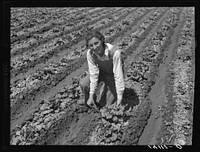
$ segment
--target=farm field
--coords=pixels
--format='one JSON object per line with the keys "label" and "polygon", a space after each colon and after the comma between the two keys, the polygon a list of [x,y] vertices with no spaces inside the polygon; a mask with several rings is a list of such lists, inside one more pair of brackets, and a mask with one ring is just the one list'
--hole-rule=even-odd
{"label": "farm field", "polygon": [[[192,145],[195,69],[195,36],[194,7],[76,7],[20,8],[11,8],[10,34],[10,52],[11,56],[10,67],[10,144],[13,145]],[[107,42],[115,45],[122,50],[122,58],[124,61],[124,71],[125,89],[122,104],[119,108],[116,104],[99,109],[91,109],[78,103],[84,98],[78,82],[87,75],[88,67],[87,65],[85,39],[87,33],[92,30],[99,30],[105,37]]]}

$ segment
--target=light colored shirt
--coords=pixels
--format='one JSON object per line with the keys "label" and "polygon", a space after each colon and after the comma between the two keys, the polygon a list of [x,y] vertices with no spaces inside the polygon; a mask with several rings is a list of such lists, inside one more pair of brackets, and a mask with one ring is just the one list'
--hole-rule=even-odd
{"label": "light colored shirt", "polygon": [[[100,56],[96,57],[93,53],[92,55],[90,48],[87,52],[87,58],[89,71],[90,77],[90,94],[94,94],[95,91],[97,87],[99,73],[99,69],[98,64],[94,64],[96,63],[95,60],[109,59],[109,54],[113,54],[112,53],[114,54],[111,56],[113,60],[113,70],[110,72],[113,72],[114,76],[115,83],[117,95],[117,99],[120,100],[122,99],[122,96],[125,88],[124,84],[124,80],[122,68],[121,54],[121,50],[118,49],[114,50],[114,46],[108,43],[104,43],[106,44],[106,47],[104,55],[101,58]],[[107,66],[106,66],[102,68],[105,68],[106,70]]]}

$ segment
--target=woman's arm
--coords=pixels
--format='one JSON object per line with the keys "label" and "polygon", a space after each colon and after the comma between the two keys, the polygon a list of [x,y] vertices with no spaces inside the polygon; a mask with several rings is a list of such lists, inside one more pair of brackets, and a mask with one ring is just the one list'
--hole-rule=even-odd
{"label": "woman's arm", "polygon": [[93,95],[97,87],[99,72],[99,68],[95,65],[94,60],[90,52],[90,50],[88,50],[87,53],[87,58],[89,71],[90,79],[90,96],[94,97],[93,96]]}
{"label": "woman's arm", "polygon": [[123,73],[122,68],[121,54],[121,50],[117,50],[116,52],[115,50],[115,53],[113,57],[113,70],[115,81],[117,96],[118,104],[120,104],[122,100],[123,93],[125,88],[124,81]]}

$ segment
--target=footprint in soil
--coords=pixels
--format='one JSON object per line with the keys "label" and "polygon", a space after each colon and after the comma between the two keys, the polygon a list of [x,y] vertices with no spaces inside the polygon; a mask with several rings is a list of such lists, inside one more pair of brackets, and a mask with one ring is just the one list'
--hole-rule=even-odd
{"label": "footprint in soil", "polygon": [[133,90],[135,89],[129,88],[125,88],[123,96],[122,105],[127,105],[125,108],[125,110],[127,110],[131,107],[132,108],[137,105],[139,104],[139,99],[137,93]]}

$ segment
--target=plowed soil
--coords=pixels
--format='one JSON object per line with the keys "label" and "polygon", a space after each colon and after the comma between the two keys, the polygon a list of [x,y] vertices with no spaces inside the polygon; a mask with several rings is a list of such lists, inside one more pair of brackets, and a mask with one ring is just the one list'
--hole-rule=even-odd
{"label": "plowed soil", "polygon": [[[143,7],[128,8],[120,7],[91,8],[11,8],[11,74],[10,85],[11,89],[10,100],[11,115],[10,122],[10,144],[13,145],[163,145],[192,145],[193,106],[194,88],[195,47],[194,26],[194,8],[190,7]],[[114,104],[109,107],[104,107],[100,109],[91,109],[84,105],[79,104],[83,98],[79,83],[82,78],[87,75],[88,67],[86,57],[85,36],[91,29],[98,30],[104,34],[107,42],[117,46],[122,52],[122,58],[124,61],[124,71],[125,91],[123,97],[122,105],[118,107]]]}

